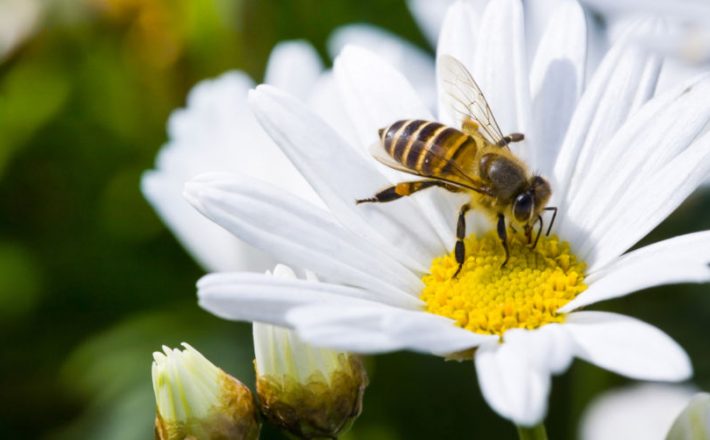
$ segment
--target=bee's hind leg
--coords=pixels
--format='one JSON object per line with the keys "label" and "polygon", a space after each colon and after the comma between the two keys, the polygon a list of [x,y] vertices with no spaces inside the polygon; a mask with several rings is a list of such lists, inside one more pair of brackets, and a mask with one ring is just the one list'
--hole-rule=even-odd
{"label": "bee's hind leg", "polygon": [[419,181],[402,182],[387,188],[377,193],[373,197],[356,200],[356,204],[367,203],[381,203],[393,201],[403,197],[411,195],[416,192],[435,186],[441,187],[453,192],[458,192],[460,189],[444,182],[436,180],[417,180]]}
{"label": "bee's hind leg", "polygon": [[505,259],[501,266],[501,268],[505,267],[509,259],[509,251],[507,238],[507,234],[505,222],[505,218],[503,214],[498,214],[497,233],[500,239],[504,249],[505,253]]}
{"label": "bee's hind leg", "polygon": [[465,215],[470,210],[471,206],[467,203],[462,205],[459,212],[456,235],[457,239],[454,250],[455,257],[458,264],[458,267],[452,278],[457,277],[461,270],[465,261],[465,246],[464,241],[466,234],[466,226]]}

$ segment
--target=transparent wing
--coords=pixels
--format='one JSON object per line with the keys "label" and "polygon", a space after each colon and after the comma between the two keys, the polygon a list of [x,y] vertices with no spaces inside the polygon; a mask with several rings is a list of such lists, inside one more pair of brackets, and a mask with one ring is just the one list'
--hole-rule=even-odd
{"label": "transparent wing", "polygon": [[464,65],[454,57],[443,54],[440,58],[440,72],[444,94],[444,102],[459,127],[463,127],[467,120],[471,119],[477,123],[479,132],[492,144],[504,145],[504,137],[480,88]]}
{"label": "transparent wing", "polygon": [[454,163],[445,159],[433,151],[429,150],[429,154],[436,160],[446,161],[450,165],[448,174],[425,174],[415,169],[409,168],[393,159],[386,151],[381,142],[378,141],[370,146],[369,150],[373,157],[381,163],[393,169],[410,174],[426,178],[443,181],[459,187],[485,194],[489,193],[488,188],[476,178],[465,173]]}

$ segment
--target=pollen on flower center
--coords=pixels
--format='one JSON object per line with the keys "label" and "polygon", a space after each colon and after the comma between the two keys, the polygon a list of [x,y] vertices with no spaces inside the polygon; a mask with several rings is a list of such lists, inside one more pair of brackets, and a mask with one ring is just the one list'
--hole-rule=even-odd
{"label": "pollen on flower center", "polygon": [[420,296],[429,312],[454,319],[457,326],[477,333],[502,335],[507,329],[516,328],[534,329],[548,323],[564,321],[564,314],[557,313],[558,309],[573,299],[586,288],[584,281],[585,264],[577,259],[571,251],[568,243],[561,241],[555,236],[541,237],[535,249],[531,249],[526,243],[515,236],[509,240],[510,258],[505,267],[501,268],[505,255],[499,239],[493,231],[479,238],[472,235],[466,238],[465,245],[467,258],[457,278],[452,278],[458,265],[452,253],[435,259],[432,264],[430,273],[422,278],[425,286]]}

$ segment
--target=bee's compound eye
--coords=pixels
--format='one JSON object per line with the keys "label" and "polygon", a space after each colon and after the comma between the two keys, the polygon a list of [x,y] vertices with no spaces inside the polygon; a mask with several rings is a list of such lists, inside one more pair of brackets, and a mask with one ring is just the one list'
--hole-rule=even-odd
{"label": "bee's compound eye", "polygon": [[528,193],[522,193],[517,196],[513,204],[513,214],[516,220],[521,223],[529,222],[533,211],[533,205],[534,205],[532,196]]}

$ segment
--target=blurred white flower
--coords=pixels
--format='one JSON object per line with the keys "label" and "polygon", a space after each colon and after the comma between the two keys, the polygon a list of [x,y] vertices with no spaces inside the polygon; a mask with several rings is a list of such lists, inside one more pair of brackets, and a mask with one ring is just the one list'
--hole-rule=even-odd
{"label": "blurred white flower", "polygon": [[665,28],[662,34],[649,36],[642,38],[641,42],[665,55],[670,56],[689,64],[704,64],[710,62],[710,32],[708,28],[710,24],[710,3],[705,0],[581,0],[586,6],[602,14],[609,27],[612,34],[618,24],[633,18],[644,17],[653,17],[662,18],[665,22]]}
{"label": "blurred white flower", "polygon": [[[660,58],[631,44],[634,28],[614,43],[590,80],[585,82],[587,45],[586,18],[575,1],[554,2],[534,53],[528,53],[523,6],[518,0],[490,1],[481,16],[469,5],[458,1],[449,9],[437,53],[453,54],[467,64],[488,97],[503,131],[526,132],[526,143],[512,147],[542,174],[551,178],[559,213],[556,232],[572,246],[544,238],[537,250],[553,268],[549,278],[527,278],[526,257],[505,269],[486,273],[503,284],[499,291],[512,294],[488,315],[461,306],[467,298],[439,310],[430,289],[440,289],[445,298],[457,285],[486,290],[464,272],[458,283],[448,280],[455,269],[452,255],[456,207],[461,197],[433,190],[389,205],[355,206],[355,200],[372,194],[403,177],[374,163],[364,148],[378,140],[378,130],[400,119],[435,119],[405,78],[379,57],[363,49],[347,47],[335,62],[335,76],[349,118],[356,132],[355,140],[343,137],[297,99],[272,87],[261,86],[249,97],[258,120],[319,195],[328,210],[244,175],[208,174],[197,177],[186,185],[186,196],[203,214],[253,245],[294,266],[312,268],[324,282],[284,281],[270,276],[238,273],[208,275],[199,282],[200,305],[219,316],[295,327],[299,337],[315,345],[356,352],[371,353],[408,349],[441,355],[473,356],[484,398],[500,415],[526,427],[537,423],[545,416],[551,375],[563,372],[575,356],[625,376],[650,380],[682,381],[691,374],[690,362],[682,348],[660,330],[624,315],[575,309],[652,286],[680,282],[709,281],[710,231],[678,237],[623,254],[675,209],[699,184],[710,168],[710,136],[704,130],[710,120],[708,76],[680,85],[652,100],[661,66]],[[480,258],[502,258],[482,251],[499,248],[482,244]]]}
{"label": "blurred white flower", "polygon": [[579,431],[579,440],[664,440],[674,421],[690,401],[696,390],[691,386],[675,385],[654,383],[632,385],[606,392],[595,398],[586,409],[580,420]]}
{"label": "blurred white flower", "polygon": [[35,31],[39,23],[44,7],[43,2],[36,0],[2,0],[0,3],[0,61]]}

